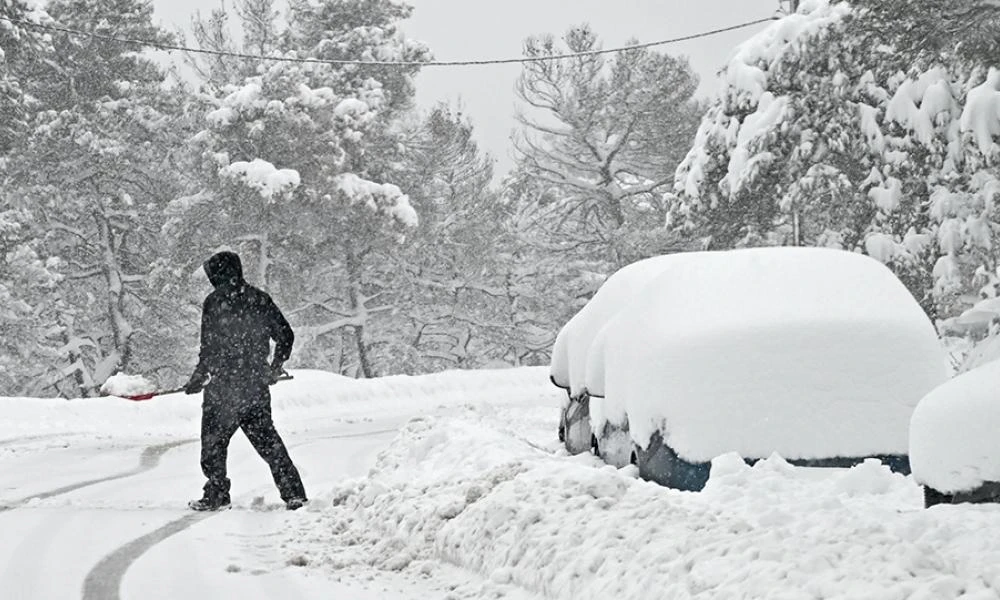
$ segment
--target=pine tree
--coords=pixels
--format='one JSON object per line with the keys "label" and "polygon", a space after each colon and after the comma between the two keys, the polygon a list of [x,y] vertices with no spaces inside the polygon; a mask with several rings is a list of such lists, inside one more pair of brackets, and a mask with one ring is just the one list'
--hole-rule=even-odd
{"label": "pine tree", "polygon": [[52,51],[51,45],[42,31],[7,19],[43,24],[47,24],[51,19],[44,10],[30,6],[22,0],[0,0],[0,114],[3,118],[0,122],[0,161],[13,143],[15,138],[22,134],[27,127],[26,116],[29,110],[23,88],[24,81],[31,76],[43,57]]}
{"label": "pine tree", "polygon": [[[144,280],[157,256],[158,212],[170,197],[173,180],[168,163],[173,132],[170,100],[161,87],[164,77],[155,64],[135,52],[135,48],[91,37],[60,35],[52,38],[54,53],[23,86],[36,101],[31,119],[31,134],[20,140],[9,158],[10,200],[37,222],[42,254],[58,264],[58,338],[55,362],[67,365],[53,375],[61,393],[91,395],[116,370],[138,368],[133,353],[143,317],[151,299]],[[129,0],[56,0],[46,7],[58,24],[74,29],[134,39],[167,40],[168,36],[151,24],[152,8],[148,2]]]}
{"label": "pine tree", "polygon": [[[635,258],[624,247],[630,233],[663,225],[662,189],[672,181],[673,171],[694,131],[698,106],[692,99],[698,81],[686,60],[643,48],[615,53],[610,60],[599,54],[587,54],[571,60],[526,62],[516,88],[524,106],[519,118],[524,130],[516,141],[519,166],[526,176],[541,184],[539,198],[524,200],[553,238],[592,253],[594,259],[618,267]],[[525,54],[535,59],[563,52],[586,53],[600,49],[598,37],[587,25],[571,29],[564,38],[565,50],[550,35],[526,40]]]}
{"label": "pine tree", "polygon": [[523,344],[523,330],[517,327],[512,317],[512,302],[506,278],[511,268],[509,258],[515,239],[504,227],[508,212],[497,191],[492,188],[493,159],[478,148],[471,123],[459,112],[445,105],[438,105],[416,126],[406,145],[410,148],[406,186],[421,216],[420,225],[407,246],[398,269],[406,273],[403,310],[382,324],[410,333],[395,343],[396,362],[416,371],[517,363],[518,348]]}
{"label": "pine tree", "polygon": [[703,118],[695,144],[677,172],[674,195],[670,198],[672,220],[713,248],[768,244],[830,246],[866,252],[893,267],[932,317],[959,313],[975,295],[996,295],[996,221],[992,207],[997,190],[996,135],[1000,135],[999,82],[981,50],[990,43],[987,38],[966,40],[948,30],[956,6],[939,0],[900,0],[892,2],[860,2],[854,5],[813,2],[741,45],[721,76],[727,85]]}
{"label": "pine tree", "polygon": [[[314,365],[373,377],[378,371],[371,353],[381,342],[370,338],[369,326],[374,316],[393,308],[379,303],[392,282],[386,279],[385,256],[393,254],[405,231],[418,223],[407,195],[390,181],[400,157],[400,128],[395,125],[411,106],[415,68],[406,69],[309,63],[275,62],[258,66],[255,73],[217,91],[200,110],[206,128],[194,137],[193,150],[197,171],[190,194],[174,201],[165,233],[174,242],[175,260],[189,269],[212,251],[226,246],[245,256],[251,280],[276,295],[296,324],[301,341],[295,358]],[[429,55],[422,45],[403,38],[394,25],[408,10],[389,1],[327,1],[315,3],[293,2],[277,50],[289,56],[308,56],[322,59],[363,58],[422,60]]]}
{"label": "pine tree", "polygon": [[527,62],[516,87],[521,101],[521,131],[515,141],[518,165],[504,183],[504,195],[510,206],[508,225],[519,246],[511,255],[512,267],[508,274],[508,288],[514,292],[514,318],[525,335],[520,360],[543,361],[555,334],[553,323],[563,323],[587,300],[607,276],[625,264],[648,256],[687,249],[677,238],[664,228],[666,206],[661,198],[693,134],[701,107],[693,98],[698,81],[686,60],[646,49],[627,50],[609,56],[592,53],[601,48],[597,35],[587,26],[573,28],[563,37],[564,47],[551,35],[529,38],[524,45],[527,57],[540,58],[566,52],[582,53],[577,59]]}
{"label": "pine tree", "polygon": [[22,211],[7,210],[0,212],[0,308],[0,388],[12,394],[23,395],[44,393],[49,373],[51,348],[46,347],[46,340],[55,321],[53,312],[55,307],[50,297],[59,280],[54,270],[55,262],[43,260],[36,250],[37,241],[33,239],[30,217]]}
{"label": "pine tree", "polygon": [[[248,55],[268,56],[278,54],[281,50],[280,31],[278,25],[280,14],[275,0],[235,0],[233,6],[243,33],[241,43],[237,43],[232,36],[228,12],[224,3],[204,18],[198,12],[192,19],[192,31],[198,49],[220,52],[240,53]],[[247,77],[255,75],[262,63],[256,60],[242,59],[236,60],[222,55],[189,53],[185,56],[204,86],[219,89],[226,85],[238,85]]]}

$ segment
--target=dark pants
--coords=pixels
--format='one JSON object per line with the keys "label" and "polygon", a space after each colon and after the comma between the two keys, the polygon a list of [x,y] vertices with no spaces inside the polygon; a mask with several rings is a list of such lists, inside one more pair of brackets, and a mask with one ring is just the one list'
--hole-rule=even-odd
{"label": "dark pants", "polygon": [[221,499],[229,500],[230,481],[227,476],[228,444],[238,428],[242,430],[257,452],[268,464],[282,500],[287,501],[294,498],[306,498],[301,478],[273,424],[268,386],[258,377],[250,377],[250,382],[245,378],[212,381],[205,389],[202,411],[201,442],[201,467],[207,481],[204,487],[204,498],[216,500]]}

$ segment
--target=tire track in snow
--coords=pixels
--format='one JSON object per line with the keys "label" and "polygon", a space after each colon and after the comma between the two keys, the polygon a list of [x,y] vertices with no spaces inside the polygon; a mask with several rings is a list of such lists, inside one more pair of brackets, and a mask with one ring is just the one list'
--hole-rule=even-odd
{"label": "tire track in snow", "polygon": [[80,482],[64,486],[45,492],[38,493],[6,505],[0,505],[0,512],[16,509],[33,500],[37,499],[42,500],[75,491],[85,487],[138,475],[157,467],[163,455],[168,451],[179,446],[194,443],[196,439],[185,439],[146,447],[140,455],[138,466],[127,471],[104,477]]}
{"label": "tire track in snow", "polygon": [[[101,559],[88,573],[84,581],[82,592],[82,600],[121,600],[120,592],[121,584],[128,569],[145,553],[159,543],[205,519],[225,511],[216,512],[199,512],[189,513],[119,547]],[[389,428],[362,432],[328,435],[289,445],[290,449],[325,440],[366,437],[398,432],[399,428]]]}
{"label": "tire track in snow", "polygon": [[205,512],[194,512],[173,521],[116,549],[101,559],[88,573],[84,581],[82,592],[82,600],[119,600],[121,583],[127,570],[138,558],[155,545],[201,521],[217,513]]}
{"label": "tire track in snow", "polygon": [[0,447],[11,446],[28,442],[32,442],[62,437],[63,438],[73,435],[71,434],[55,433],[57,434],[46,434],[9,438],[0,440]]}

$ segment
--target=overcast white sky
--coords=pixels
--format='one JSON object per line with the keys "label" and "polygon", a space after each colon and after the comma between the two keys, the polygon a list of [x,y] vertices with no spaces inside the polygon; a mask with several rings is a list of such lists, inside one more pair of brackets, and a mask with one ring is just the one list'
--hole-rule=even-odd
{"label": "overcast white sky", "polygon": [[[415,9],[412,18],[402,25],[408,36],[426,42],[439,60],[506,58],[520,56],[524,37],[544,33],[562,34],[573,25],[589,23],[607,47],[619,46],[631,37],[645,42],[677,37],[772,16],[778,8],[777,0],[556,0],[408,0]],[[417,79],[418,103],[425,107],[443,99],[454,103],[460,100],[476,128],[480,144],[497,158],[499,172],[505,172],[511,165],[509,136],[515,125],[513,117],[515,108],[514,82],[521,71],[517,64],[473,67],[426,67]],[[688,56],[702,79],[700,92],[707,95],[716,92],[715,74],[735,45],[765,26],[760,26],[662,47],[669,52]],[[188,27],[191,15],[197,10],[206,12],[217,4],[204,0],[154,0],[156,14],[167,28]]]}

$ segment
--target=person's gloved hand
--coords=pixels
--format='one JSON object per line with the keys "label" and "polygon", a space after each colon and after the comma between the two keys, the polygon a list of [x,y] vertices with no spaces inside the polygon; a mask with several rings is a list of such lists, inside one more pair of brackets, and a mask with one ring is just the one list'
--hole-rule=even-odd
{"label": "person's gloved hand", "polygon": [[196,370],[191,376],[188,381],[184,386],[183,389],[186,394],[195,394],[202,391],[209,378],[208,374],[198,370]]}
{"label": "person's gloved hand", "polygon": [[275,363],[270,365],[268,373],[268,378],[267,382],[269,386],[277,382],[282,376],[286,374],[281,363]]}

